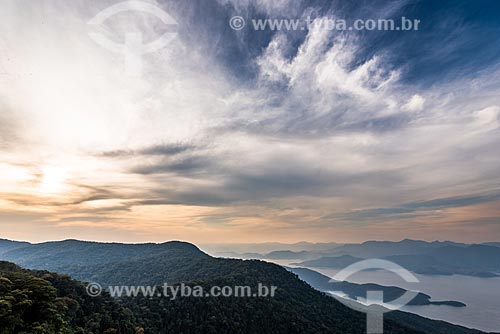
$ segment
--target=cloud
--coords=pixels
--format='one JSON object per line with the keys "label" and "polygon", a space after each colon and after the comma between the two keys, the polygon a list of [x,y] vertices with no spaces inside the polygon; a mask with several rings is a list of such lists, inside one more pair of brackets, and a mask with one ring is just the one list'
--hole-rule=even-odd
{"label": "cloud", "polygon": [[[406,203],[393,207],[375,208],[351,211],[346,213],[329,215],[325,219],[340,220],[347,220],[352,222],[369,221],[376,221],[392,219],[404,219],[422,216],[423,217],[431,215],[433,211],[454,208],[459,208],[477,205],[487,203],[496,202],[500,200],[500,192],[494,192],[494,193],[459,196],[412,202]],[[414,215],[407,215],[409,214],[416,214]]]}
{"label": "cloud", "polygon": [[408,103],[403,106],[403,109],[411,112],[415,112],[420,111],[423,109],[425,101],[425,99],[421,96],[417,94],[412,96]]}
{"label": "cloud", "polygon": [[358,128],[365,125],[376,131],[377,126],[386,127],[384,119],[398,127],[402,122],[392,123],[392,119],[404,120],[404,116],[399,116],[398,105],[402,105],[400,99],[404,98],[405,92],[396,93],[399,71],[385,67],[383,58],[375,56],[362,62],[356,62],[357,42],[355,37],[347,34],[336,34],[318,25],[313,25],[305,40],[298,48],[296,55],[290,59],[285,56],[290,46],[286,34],[277,34],[258,60],[262,82],[279,83],[284,87],[285,96],[281,104],[282,112],[279,119],[283,131],[292,132],[298,135],[316,132],[326,135],[343,128]]}
{"label": "cloud", "polygon": [[192,175],[196,173],[210,168],[211,160],[207,158],[198,156],[191,156],[186,158],[176,159],[169,161],[165,161],[158,163],[136,167],[131,170],[135,173],[149,175],[147,174],[170,173],[176,173],[185,176]]}
{"label": "cloud", "polygon": [[159,144],[139,149],[133,150],[134,149],[108,151],[99,153],[98,156],[109,157],[128,157],[141,155],[162,156],[171,156],[179,154],[188,151],[192,150],[195,148],[193,145],[181,143],[169,143],[167,144]]}
{"label": "cloud", "polygon": [[[489,194],[500,187],[499,128],[500,101],[499,66],[493,61],[480,65],[489,70],[471,75],[473,60],[450,64],[445,70],[451,80],[437,81],[430,65],[419,71],[422,64],[441,64],[452,52],[470,44],[476,35],[455,33],[442,49],[433,41],[421,60],[409,56],[410,46],[429,35],[429,30],[404,35],[394,32],[368,34],[329,31],[318,25],[306,32],[231,31],[226,20],[240,11],[245,15],[295,17],[311,14],[319,19],[352,14],[392,17],[407,9],[404,2],[381,7],[374,5],[362,11],[354,4],[339,8],[336,3],[267,1],[167,2],[159,4],[180,22],[177,36],[168,47],[144,57],[144,76],[132,79],[123,75],[123,57],[100,47],[88,37],[87,21],[108,4],[95,1],[62,2],[29,5],[8,0],[0,16],[1,49],[0,68],[8,75],[0,75],[3,102],[0,117],[0,145],[3,163],[0,167],[14,172],[2,174],[0,212],[35,210],[49,223],[84,224],[87,219],[91,227],[143,231],[151,228],[163,237],[174,231],[187,236],[190,228],[208,225],[214,234],[225,232],[224,228],[266,230],[272,235],[285,227],[298,233],[307,228],[353,228],[358,220],[381,222],[382,218],[439,220],[432,210],[448,210],[490,203]],[[117,17],[101,29],[112,37],[121,39],[131,26],[144,32],[144,38],[153,39],[162,31],[155,18],[132,14],[125,18]],[[53,194],[43,193],[41,185],[47,165],[63,169],[68,190]],[[399,53],[408,61],[401,63]]]}

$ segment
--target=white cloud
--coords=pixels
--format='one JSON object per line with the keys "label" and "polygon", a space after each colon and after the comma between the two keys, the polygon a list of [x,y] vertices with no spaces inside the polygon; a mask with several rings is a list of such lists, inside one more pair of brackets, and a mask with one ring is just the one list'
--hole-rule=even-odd
{"label": "white cloud", "polygon": [[411,99],[403,106],[403,110],[406,110],[411,112],[415,112],[422,111],[424,106],[425,100],[421,95],[416,94],[411,97]]}
{"label": "white cloud", "polygon": [[500,108],[497,106],[492,106],[479,110],[474,113],[475,120],[474,125],[480,127],[483,131],[486,130],[486,131],[495,129],[499,128],[500,118],[499,119],[500,112]]}
{"label": "white cloud", "polygon": [[[341,117],[338,122],[342,123],[357,122],[372,118],[390,115],[394,113],[401,97],[396,94],[395,89],[399,76],[399,72],[395,70],[387,70],[383,59],[379,56],[375,56],[360,64],[353,65],[358,46],[355,39],[347,35],[336,35],[331,31],[321,28],[321,25],[313,25],[304,42],[299,48],[296,55],[290,59],[284,56],[290,47],[288,40],[284,34],[277,34],[258,61],[262,82],[283,82],[288,88],[288,97],[292,104],[304,104],[303,108],[307,113],[319,115],[331,114]],[[287,109],[284,113],[291,112]]]}
{"label": "white cloud", "polygon": [[300,0],[291,1],[287,0],[271,0],[273,1],[265,0],[216,0],[220,3],[224,5],[231,4],[237,14],[244,14],[243,12],[249,9],[250,6],[256,9],[260,12],[270,15],[274,15],[282,17],[285,15],[300,15],[299,11],[302,1]]}

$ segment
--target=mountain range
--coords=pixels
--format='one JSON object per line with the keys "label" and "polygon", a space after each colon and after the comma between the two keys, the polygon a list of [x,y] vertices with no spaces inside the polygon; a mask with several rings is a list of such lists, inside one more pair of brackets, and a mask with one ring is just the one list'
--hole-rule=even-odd
{"label": "mountain range", "polygon": [[[346,307],[330,296],[312,287],[293,273],[281,266],[261,261],[214,258],[201,251],[194,245],[182,242],[170,242],[159,244],[128,244],[85,242],[74,240],[36,244],[19,243],[18,247],[7,241],[0,241],[0,258],[31,269],[55,271],[85,281],[97,282],[103,285],[160,285],[166,282],[173,284],[182,282],[207,286],[246,286],[255,287],[259,284],[278,286],[275,298],[240,298],[232,297],[202,298],[189,297],[172,300],[168,298],[124,297],[113,300],[129,314],[133,315],[131,323],[140,328],[146,333],[339,333],[366,333],[366,315]],[[385,333],[469,334],[482,332],[439,321],[431,320],[408,313],[396,311],[388,314],[385,323]],[[6,300],[5,294],[13,293],[7,289],[0,293],[0,299]],[[86,333],[104,333],[105,329]],[[114,333],[126,333],[126,331],[118,331]],[[59,298],[65,298],[61,293]]]}
{"label": "mountain range", "polygon": [[466,244],[448,241],[438,241],[430,242],[406,239],[398,242],[384,241],[369,241],[359,244],[351,244],[337,245],[333,248],[320,250],[291,250],[287,249],[275,250],[265,253],[248,252],[244,253],[228,252],[214,252],[218,256],[251,259],[280,260],[296,260],[293,265],[305,267],[328,268],[336,269],[345,267],[362,259],[373,258],[385,259],[396,263],[416,273],[431,275],[451,275],[455,274],[482,277],[495,277],[500,274],[500,243]]}
{"label": "mountain range", "polygon": [[[409,249],[404,253],[396,255],[394,249],[381,247],[369,247],[365,249],[362,247],[357,247],[348,254],[343,250],[340,252],[333,252],[327,256],[322,256],[316,259],[295,263],[295,265],[315,268],[332,268],[339,269],[360,261],[365,258],[352,255],[365,256],[369,254],[373,257],[384,259],[394,262],[415,273],[430,275],[452,275],[456,274],[481,277],[495,277],[499,276],[500,270],[500,248],[486,245],[467,245],[463,246],[449,245],[438,247],[430,247],[426,250],[419,248],[414,248],[414,253],[409,253]],[[345,254],[336,256],[336,254]]]}

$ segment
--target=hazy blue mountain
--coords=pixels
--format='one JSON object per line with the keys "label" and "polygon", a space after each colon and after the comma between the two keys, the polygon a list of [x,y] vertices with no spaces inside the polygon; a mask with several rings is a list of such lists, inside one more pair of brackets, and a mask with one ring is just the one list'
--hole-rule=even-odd
{"label": "hazy blue mountain", "polygon": [[436,249],[429,251],[428,254],[437,260],[448,265],[458,267],[464,267],[476,271],[485,271],[500,272],[500,248],[492,246],[482,245],[472,245],[465,247],[459,247],[449,246]]}
{"label": "hazy blue mountain", "polygon": [[[448,241],[436,241],[430,242],[418,240],[406,239],[398,242],[384,241],[369,241],[359,244],[349,244],[341,245],[336,243],[334,248],[330,243],[319,244],[299,243],[290,245],[277,243],[263,244],[255,244],[255,247],[262,245],[272,248],[279,248],[269,252],[243,252],[232,251],[218,252],[212,253],[216,256],[249,259],[294,260],[313,260],[321,258],[336,258],[336,264],[342,259],[338,257],[345,255],[357,258],[384,258],[392,256],[413,255],[428,255],[433,250],[437,250],[449,247],[450,252],[456,252],[457,256],[449,255],[455,258],[452,262],[457,263],[456,258],[460,258],[460,252],[471,254],[475,251],[477,252],[483,246],[493,246],[498,247],[500,243],[493,243],[478,245],[470,245]],[[439,266],[443,262],[450,261],[451,258],[445,259],[445,255],[439,255],[441,251],[436,251],[435,259],[429,263],[430,266],[434,265]],[[252,249],[252,243],[243,245],[235,246],[235,249]],[[301,245],[306,245],[301,248],[310,248],[298,251],[293,249]],[[409,257],[405,259],[409,261],[419,262],[421,260],[415,259],[411,261]],[[344,258],[346,264],[352,263],[348,258]],[[477,250],[469,247],[471,246],[479,246]],[[442,272],[449,273],[447,269]],[[435,268],[432,272],[439,271]],[[471,262],[477,262],[474,258]],[[422,258],[421,263],[426,259]],[[467,249],[465,252],[461,249]]]}
{"label": "hazy blue mountain", "polygon": [[264,258],[264,254],[256,253],[250,253],[252,252],[247,253],[227,252],[216,252],[216,253],[211,254],[216,257],[230,258],[249,259],[262,259]]}
{"label": "hazy blue mountain", "polygon": [[285,250],[297,252],[304,251],[318,252],[331,250],[341,245],[340,244],[334,243],[319,243],[299,242],[290,244],[284,243],[248,243],[240,244],[236,243],[228,244],[201,244],[199,245],[201,249],[212,255],[227,253],[239,254],[248,253],[266,254],[275,251],[283,251]]}
{"label": "hazy blue mountain", "polygon": [[385,257],[395,255],[399,255],[420,254],[429,252],[430,249],[441,248],[446,246],[465,247],[468,245],[447,241],[438,241],[430,242],[406,239],[398,242],[384,241],[369,241],[359,244],[347,244],[336,248],[331,251],[329,255],[341,255],[343,254],[361,258],[366,258]]}
{"label": "hazy blue mountain", "polygon": [[[461,272],[465,269],[451,266],[438,260],[430,255],[423,254],[421,255],[397,255],[386,257],[385,259],[396,263],[406,268],[411,271],[421,274],[434,275],[451,275],[455,273]],[[471,276],[477,276],[476,274]]]}
{"label": "hazy blue mountain", "polygon": [[[500,248],[483,245],[465,245],[455,246],[447,245],[442,247],[432,248],[426,251],[421,251],[417,254],[409,254],[385,256],[380,258],[394,262],[413,272],[422,274],[435,275],[450,275],[457,274],[482,277],[496,277],[500,271]],[[318,259],[305,261],[294,264],[301,266],[323,268],[342,268],[359,261],[363,260],[363,258],[346,255],[340,256],[326,256]]]}
{"label": "hazy blue mountain", "polygon": [[274,251],[265,255],[265,258],[270,259],[306,259],[311,257],[310,252],[304,251],[297,252],[291,251]]}
{"label": "hazy blue mountain", "polygon": [[327,256],[319,258],[320,259],[309,260],[297,263],[292,263],[292,265],[309,267],[324,268],[329,268],[338,269],[343,268],[360,261],[364,260],[364,259],[347,255],[343,255],[341,256]]}
{"label": "hazy blue mountain", "polygon": [[298,251],[282,250],[278,250],[263,254],[259,253],[248,253],[226,252],[221,252],[215,253],[212,255],[219,257],[233,258],[246,259],[258,259],[281,260],[299,260],[316,259],[321,257],[325,255],[325,252],[307,251]]}
{"label": "hazy blue mountain", "polygon": [[315,267],[322,268],[320,267],[329,268],[343,268],[360,261],[364,259],[347,255],[342,255],[340,256],[327,256],[316,259],[305,261],[298,263],[292,263],[295,265],[303,265],[307,267]]}
{"label": "hazy blue mountain", "polygon": [[498,247],[500,247],[500,242],[489,242],[487,243],[483,243],[483,245]]}

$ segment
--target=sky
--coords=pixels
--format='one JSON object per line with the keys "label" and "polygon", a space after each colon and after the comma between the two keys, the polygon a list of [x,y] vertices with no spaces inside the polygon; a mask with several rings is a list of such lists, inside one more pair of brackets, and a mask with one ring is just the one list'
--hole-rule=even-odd
{"label": "sky", "polygon": [[[2,0],[0,19],[0,237],[28,241],[75,239],[133,242],[183,240],[200,243],[279,242],[358,242],[368,240],[399,240],[404,238],[479,242],[500,241],[500,19],[497,1],[293,1],[239,0],[144,1],[174,19],[167,25],[159,14],[136,11],[117,12],[96,25],[92,18],[120,1]],[[253,30],[251,18],[375,19],[403,17],[421,20],[419,31],[335,31],[316,26],[296,31]],[[165,44],[129,58],[94,39],[95,32],[121,46],[138,34],[145,44],[167,34]],[[248,21],[242,30],[230,29],[229,20],[237,14]],[[140,68],[131,72],[126,59],[140,60]]]}

